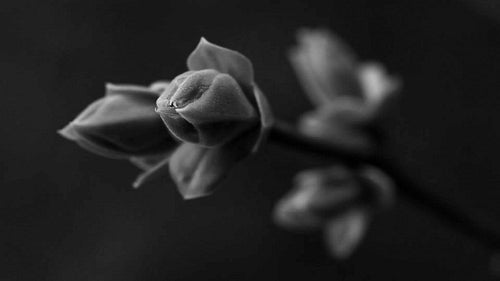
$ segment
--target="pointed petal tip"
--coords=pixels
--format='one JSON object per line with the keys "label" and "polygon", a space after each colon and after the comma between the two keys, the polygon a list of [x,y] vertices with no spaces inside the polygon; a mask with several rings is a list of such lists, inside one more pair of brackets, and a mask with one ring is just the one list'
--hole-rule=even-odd
{"label": "pointed petal tip", "polygon": [[136,177],[136,178],[132,184],[132,188],[134,189],[138,189],[144,185],[146,181],[146,176],[145,178],[144,174],[140,174],[140,175]]}
{"label": "pointed petal tip", "polygon": [[195,50],[201,48],[205,45],[216,45],[214,44],[209,41],[204,37],[202,36],[199,41],[195,49]]}
{"label": "pointed petal tip", "polygon": [[201,37],[200,41],[196,47],[187,58],[187,65],[189,70],[193,70],[214,69],[220,72],[228,74],[232,76],[240,83],[250,88],[254,79],[253,67],[251,61],[245,56],[237,51],[223,47],[219,45],[209,42],[205,37]]}
{"label": "pointed petal tip", "polygon": [[72,123],[70,123],[64,127],[63,128],[56,131],[59,135],[67,139],[71,140],[75,140],[76,138],[73,131]]}
{"label": "pointed petal tip", "polygon": [[106,91],[110,90],[114,90],[119,88],[119,85],[111,82],[106,82],[105,85],[105,89]]}

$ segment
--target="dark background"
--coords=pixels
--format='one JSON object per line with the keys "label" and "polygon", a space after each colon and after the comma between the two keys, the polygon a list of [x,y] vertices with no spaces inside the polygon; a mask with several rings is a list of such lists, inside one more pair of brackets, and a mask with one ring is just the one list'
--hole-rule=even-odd
{"label": "dark background", "polygon": [[337,263],[326,256],[320,235],[293,234],[276,227],[270,217],[273,205],[291,186],[291,177],[298,171],[318,164],[317,159],[270,145],[236,168],[213,197],[183,202],[168,177],[134,191],[129,185],[139,171],[128,163],[101,158],[85,151],[57,135],[56,131],[77,115],[87,104],[103,95],[105,82],[146,84],[158,79],[169,79],[185,71],[185,59],[203,35],[213,42],[243,52],[253,61],[258,83],[267,95],[277,116],[292,121],[311,106],[303,95],[284,53],[294,41],[294,31],[301,26],[321,26],[333,29],[349,42],[362,58],[379,60],[405,81],[399,105],[384,123],[395,158],[430,191],[460,205],[477,220],[499,230],[500,175],[498,168],[500,129],[497,123],[500,118],[500,10],[496,1],[360,1],[188,1],[110,1],[7,1],[0,3],[0,280],[341,280],[494,280],[488,269],[490,252],[474,241],[454,232],[424,211],[402,200],[391,210],[378,216],[361,248],[347,262]]}

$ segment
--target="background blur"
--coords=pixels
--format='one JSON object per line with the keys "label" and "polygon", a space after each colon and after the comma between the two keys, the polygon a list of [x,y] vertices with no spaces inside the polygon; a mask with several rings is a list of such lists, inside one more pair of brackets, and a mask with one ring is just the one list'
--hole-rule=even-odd
{"label": "background blur", "polygon": [[185,59],[203,35],[213,42],[242,52],[253,61],[258,83],[267,95],[277,116],[292,121],[311,106],[303,95],[285,55],[287,48],[294,43],[294,32],[301,26],[330,27],[352,45],[362,59],[378,60],[404,79],[404,90],[398,106],[384,123],[395,158],[429,190],[459,204],[478,220],[500,230],[500,176],[499,170],[500,114],[500,11],[498,1],[439,1],[433,0],[351,1],[206,1],[84,0],[11,1],[3,0],[0,5],[0,156],[0,280],[100,280],[475,280],[494,280],[488,272],[489,252],[473,241],[452,231],[420,209],[401,200],[393,209],[377,217],[363,245],[350,260],[338,264],[327,257],[320,235],[304,235],[289,233],[273,225],[270,216],[274,204],[291,186],[291,178],[298,170],[320,164],[314,158],[271,145],[235,169],[214,196],[187,202],[182,200],[167,176],[137,191],[129,185],[139,171],[127,162],[109,160],[91,154],[56,134],[57,130],[75,117],[87,104],[103,95],[105,82],[147,84],[158,79],[169,79],[185,71]]}

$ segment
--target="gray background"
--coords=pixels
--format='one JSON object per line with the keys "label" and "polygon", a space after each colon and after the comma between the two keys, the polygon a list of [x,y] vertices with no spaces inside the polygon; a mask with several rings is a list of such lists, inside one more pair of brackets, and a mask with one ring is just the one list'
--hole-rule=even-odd
{"label": "gray background", "polygon": [[214,42],[240,51],[253,60],[258,83],[267,95],[277,116],[292,122],[311,106],[303,95],[284,53],[294,41],[294,31],[301,26],[322,26],[332,28],[350,43],[363,59],[379,60],[404,79],[404,90],[398,106],[383,123],[394,157],[430,191],[459,204],[479,221],[498,229],[500,192],[498,166],[500,133],[499,120],[500,29],[495,1],[476,1],[471,5],[458,1],[297,1],[140,1],[136,0],[56,1],[21,1],[3,1],[0,5],[0,156],[0,280],[389,280],[489,280],[488,263],[490,252],[473,241],[450,230],[425,212],[404,201],[399,201],[395,208],[377,217],[365,242],[350,260],[340,263],[330,260],[325,253],[320,235],[300,235],[287,232],[273,225],[270,216],[273,205],[291,186],[291,178],[298,170],[320,164],[315,158],[272,145],[264,147],[255,157],[236,167],[214,196],[185,203],[167,176],[139,190],[131,190],[130,184],[138,170],[128,163],[100,158],[59,137],[55,132],[69,121],[89,103],[103,95],[105,82],[145,84],[158,79],[170,79],[185,70],[185,59],[202,35]]}

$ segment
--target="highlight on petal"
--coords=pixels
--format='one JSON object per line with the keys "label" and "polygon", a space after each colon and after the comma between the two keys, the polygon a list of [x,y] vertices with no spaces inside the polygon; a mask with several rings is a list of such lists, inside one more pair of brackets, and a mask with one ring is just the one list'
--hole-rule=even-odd
{"label": "highlight on petal", "polygon": [[253,67],[250,60],[239,52],[222,47],[209,42],[204,38],[202,37],[197,47],[189,56],[187,60],[187,65],[189,70],[193,70],[214,69],[220,72],[228,74],[232,76],[241,84],[245,86],[245,88],[251,88],[254,78]]}
{"label": "highlight on petal", "polygon": [[365,102],[371,113],[374,117],[382,110],[384,105],[398,92],[401,87],[402,82],[398,79],[388,74],[383,66],[379,63],[369,62],[370,63],[365,63],[360,66],[359,73],[360,81],[363,91]]}
{"label": "highlight on petal", "polygon": [[364,237],[368,228],[370,221],[370,216],[366,210],[361,207],[351,209],[347,212],[328,221],[325,227],[324,232],[327,247],[331,255],[335,258],[340,259],[344,259],[349,257],[359,245]]}
{"label": "highlight on petal", "polygon": [[170,159],[170,163],[169,167],[171,176],[184,199],[193,199],[209,195],[215,190],[216,186],[227,174],[230,169],[240,160],[246,155],[244,151],[238,151],[238,146],[225,146],[212,148],[208,148],[189,143],[184,143],[174,152]]}
{"label": "highlight on petal", "polygon": [[106,88],[106,92],[105,96],[111,96],[118,95],[129,96],[127,95],[134,96],[139,96],[143,95],[148,96],[154,97],[152,98],[158,97],[158,92],[153,90],[152,88],[142,86],[138,85],[128,84],[120,84],[106,83],[105,88]]}
{"label": "highlight on petal", "polygon": [[324,218],[313,212],[310,207],[310,203],[315,194],[315,189],[308,188],[310,189],[304,189],[294,190],[283,198],[279,200],[274,209],[273,218],[276,224],[289,229],[298,230],[310,230],[317,229],[323,225]]}

